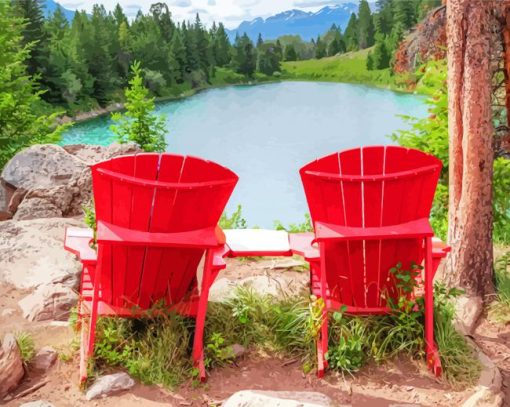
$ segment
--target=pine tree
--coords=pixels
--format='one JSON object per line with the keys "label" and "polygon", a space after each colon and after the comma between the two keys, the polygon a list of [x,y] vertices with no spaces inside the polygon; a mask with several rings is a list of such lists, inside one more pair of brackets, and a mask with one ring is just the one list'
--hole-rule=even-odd
{"label": "pine tree", "polygon": [[233,58],[232,63],[235,71],[248,77],[252,76],[255,71],[256,67],[256,55],[254,46],[252,42],[245,32],[241,37],[237,36],[234,46],[233,53]]}
{"label": "pine tree", "polygon": [[359,49],[358,28],[358,22],[356,14],[352,13],[350,17],[349,21],[344,33],[344,40],[347,51],[354,51]]}
{"label": "pine tree", "polygon": [[328,56],[333,56],[345,52],[345,45],[343,41],[340,29],[335,27],[333,31],[333,38],[329,44],[328,47],[327,52]]}
{"label": "pine tree", "polygon": [[40,94],[38,90],[38,85],[28,73],[26,63],[30,57],[30,45],[24,45],[23,33],[24,29],[24,23],[22,19],[13,15],[9,2],[0,1],[0,25],[2,32],[0,40],[0,170],[10,158],[21,149],[35,143],[54,143],[59,141],[63,127],[54,127],[56,114],[49,116],[37,114],[37,107],[40,103]]}
{"label": "pine tree", "polygon": [[259,33],[258,36],[256,44],[256,48],[259,49],[264,43],[264,41],[263,41],[261,33]]}
{"label": "pine tree", "polygon": [[373,21],[369,5],[367,0],[360,0],[359,6],[358,17],[358,40],[359,48],[362,49],[368,48],[374,44],[374,28]]}
{"label": "pine tree", "polygon": [[177,30],[174,34],[170,45],[169,56],[169,68],[171,72],[173,78],[175,82],[180,84],[184,81],[186,72],[186,50],[182,38],[181,30]]}
{"label": "pine tree", "polygon": [[285,47],[284,60],[287,61],[297,61],[298,57],[297,53],[295,49],[294,45],[290,44]]}
{"label": "pine tree", "polygon": [[222,67],[229,64],[231,59],[231,46],[223,24],[220,23],[217,30],[214,35],[213,42],[213,50],[214,59],[218,67]]}
{"label": "pine tree", "polygon": [[389,67],[390,60],[391,58],[391,54],[386,45],[386,43],[382,35],[378,35],[374,49],[371,54],[372,58],[372,69],[384,69]]}
{"label": "pine tree", "polygon": [[326,56],[327,55],[326,50],[326,44],[322,41],[320,36],[317,37],[315,48],[315,57],[316,59],[320,59]]}
{"label": "pine tree", "polygon": [[141,67],[139,62],[135,61],[130,69],[134,77],[129,81],[129,86],[125,91],[126,102],[125,105],[126,110],[125,114],[117,113],[112,114],[112,119],[116,124],[111,127],[112,130],[116,135],[119,142],[124,143],[132,141],[139,145],[144,151],[151,152],[157,151],[160,152],[165,151],[167,145],[165,139],[166,130],[164,117],[154,115],[153,111],[155,107],[154,98],[148,98],[148,89],[144,87]]}
{"label": "pine tree", "polygon": [[25,21],[23,28],[23,45],[33,44],[30,48],[30,56],[26,62],[29,75],[40,74],[44,81],[44,67],[46,63],[47,53],[46,42],[46,38],[44,30],[44,17],[42,8],[42,4],[40,0],[13,0],[12,3],[14,14]]}
{"label": "pine tree", "polygon": [[263,44],[258,48],[257,63],[257,70],[267,75],[273,75],[273,73],[280,71],[280,57],[275,48],[275,44]]}

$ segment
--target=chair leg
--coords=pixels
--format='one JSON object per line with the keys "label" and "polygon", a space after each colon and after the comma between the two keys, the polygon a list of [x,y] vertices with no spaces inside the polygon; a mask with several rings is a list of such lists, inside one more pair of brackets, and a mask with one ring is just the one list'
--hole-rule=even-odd
{"label": "chair leg", "polygon": [[196,318],[196,323],[193,346],[193,353],[192,355],[195,368],[198,368],[199,372],[200,381],[205,382],[206,378],[205,365],[204,361],[203,338],[208,301],[209,288],[212,283],[211,278],[213,257],[211,252],[209,249],[206,254],[206,258],[204,266],[204,271],[197,313]]}
{"label": "chair leg", "polygon": [[327,304],[326,281],[325,258],[325,251],[324,244],[319,244],[321,262],[320,263],[320,268],[319,272],[320,280],[320,287],[321,297],[323,301],[321,313],[321,326],[317,341],[318,370],[317,374],[319,378],[322,378],[327,367],[328,363],[326,359],[326,355],[328,351],[328,313]]}
{"label": "chair leg", "polygon": [[442,375],[442,369],[440,357],[434,337],[434,314],[433,291],[433,279],[434,275],[432,255],[432,238],[428,237],[425,242],[426,257],[425,262],[425,332],[426,354],[428,367],[437,378]]}

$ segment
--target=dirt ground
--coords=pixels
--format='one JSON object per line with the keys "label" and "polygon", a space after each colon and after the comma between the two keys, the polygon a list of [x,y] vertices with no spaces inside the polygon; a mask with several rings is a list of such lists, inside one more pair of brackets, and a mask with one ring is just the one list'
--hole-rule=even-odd
{"label": "dirt ground", "polygon": [[[339,406],[457,406],[469,396],[471,389],[452,389],[447,383],[436,380],[426,369],[423,363],[400,359],[381,366],[369,365],[354,376],[342,376],[331,372],[322,380],[317,379],[314,373],[304,375],[299,361],[268,358],[250,353],[233,365],[211,371],[207,383],[196,387],[189,381],[174,392],[155,386],[136,385],[132,390],[105,398],[88,402],[78,387],[78,361],[76,357],[66,362],[60,360],[44,375],[35,373],[29,368],[22,384],[13,394],[13,399],[3,402],[8,406],[18,406],[28,401],[41,400],[51,401],[56,407],[89,405],[96,406],[217,406],[236,391],[249,389],[258,390],[315,391],[328,395]],[[0,284],[0,316],[3,310],[11,310],[0,317],[0,337],[7,332],[26,331],[32,334],[37,348],[49,345],[64,353],[68,353],[74,334],[65,323],[31,323],[22,318],[17,302],[25,293]],[[483,320],[474,338],[502,371],[507,399],[510,400],[510,326],[498,327]],[[230,260],[226,271],[219,277],[234,280],[256,275],[271,277],[283,272],[294,280],[307,281],[308,271],[300,269],[283,271],[275,268],[272,262]],[[39,383],[46,383],[41,388],[17,399],[18,394]]]}

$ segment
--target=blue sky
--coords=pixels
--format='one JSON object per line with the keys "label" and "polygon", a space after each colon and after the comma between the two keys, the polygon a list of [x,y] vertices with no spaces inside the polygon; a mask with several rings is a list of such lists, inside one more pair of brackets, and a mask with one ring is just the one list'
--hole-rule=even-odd
{"label": "blue sky", "polygon": [[[250,20],[257,17],[267,17],[282,11],[296,8],[308,11],[315,11],[327,5],[333,5],[347,2],[347,0],[334,0],[330,1],[324,0],[166,0],[175,20],[193,19],[195,14],[199,12],[204,23],[209,24],[213,21],[221,21],[229,28],[234,28],[244,20]],[[90,11],[94,3],[101,3],[109,10],[113,9],[116,3],[120,3],[127,15],[133,17],[139,9],[147,13],[151,4],[158,0],[106,0],[101,2],[97,1],[73,0],[62,0],[58,2],[67,9],[83,9]],[[350,0],[356,2],[358,0]]]}

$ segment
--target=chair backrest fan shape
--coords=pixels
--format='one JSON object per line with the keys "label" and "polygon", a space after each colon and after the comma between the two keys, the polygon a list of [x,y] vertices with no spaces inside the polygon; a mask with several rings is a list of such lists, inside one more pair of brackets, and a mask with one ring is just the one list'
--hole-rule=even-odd
{"label": "chair backrest fan shape", "polygon": [[[333,154],[314,161],[302,168],[300,172],[313,222],[322,222],[341,226],[360,227],[374,227],[391,226],[429,217],[434,195],[442,165],[438,159],[421,151],[393,146],[374,146],[353,149]],[[326,266],[328,285],[332,298],[344,304],[359,308],[370,309],[387,307],[387,296],[396,297],[395,281],[389,270],[400,262],[405,270],[410,268],[412,262],[420,265],[424,257],[423,242],[415,240],[392,239],[388,240],[365,240],[344,242],[326,243]]]}
{"label": "chair backrest fan shape", "polygon": [[[232,171],[215,163],[193,157],[168,154],[138,154],[119,157],[93,165],[92,170],[94,199],[97,220],[135,231],[162,233],[186,232],[216,226],[238,179]],[[195,281],[197,268],[205,249],[189,248],[169,248],[99,244],[98,257],[102,267],[101,278],[101,299],[115,306],[148,308],[157,302],[163,300],[170,305],[181,301]]]}

